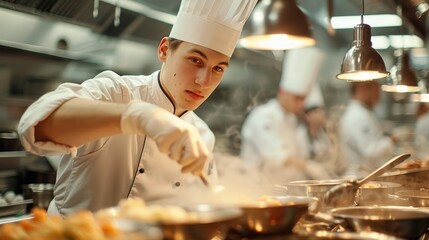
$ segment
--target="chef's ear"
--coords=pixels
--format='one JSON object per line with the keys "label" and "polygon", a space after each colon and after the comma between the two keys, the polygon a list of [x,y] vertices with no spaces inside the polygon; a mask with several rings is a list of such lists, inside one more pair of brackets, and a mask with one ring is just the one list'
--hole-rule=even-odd
{"label": "chef's ear", "polygon": [[158,48],[158,57],[160,61],[165,62],[167,54],[169,41],[168,42],[168,38],[164,37],[161,41]]}

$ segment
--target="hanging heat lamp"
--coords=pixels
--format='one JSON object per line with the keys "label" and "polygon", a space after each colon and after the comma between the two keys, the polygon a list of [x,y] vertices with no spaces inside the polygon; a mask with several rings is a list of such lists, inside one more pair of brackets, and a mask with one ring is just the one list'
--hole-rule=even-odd
{"label": "hanging heat lamp", "polygon": [[314,46],[316,42],[311,33],[309,21],[305,15],[297,5],[295,0],[261,0],[256,6],[246,23],[243,30],[243,38],[240,39],[240,45],[246,48],[261,50],[282,50]]}
{"label": "hanging heat lamp", "polygon": [[403,49],[396,49],[394,55],[396,60],[396,64],[391,68],[390,72],[390,76],[387,80],[385,84],[382,85],[382,90],[386,92],[408,93],[413,92],[419,92],[421,88],[418,84],[418,81],[415,73],[411,68],[409,58],[409,53]]}
{"label": "hanging heat lamp", "polygon": [[352,48],[346,53],[341,66],[341,72],[336,76],[338,79],[345,80],[352,82],[367,81],[387,77],[389,73],[386,70],[383,60],[377,51],[372,47],[371,36],[371,27],[368,25],[363,23],[364,7],[364,0],[362,0],[362,6],[361,23],[354,27]]}
{"label": "hanging heat lamp", "polygon": [[[394,51],[394,56],[396,61],[394,66],[390,69],[390,76],[387,80],[385,84],[382,85],[382,90],[386,92],[401,93],[412,93],[419,92],[421,88],[418,84],[418,81],[415,72],[411,69],[409,52],[404,49],[404,40],[402,35],[401,42],[402,40],[402,47]],[[401,5],[398,9],[399,14],[402,19],[403,15],[402,10],[402,6]]]}
{"label": "hanging heat lamp", "polygon": [[420,81],[418,81],[418,85],[420,86],[420,91],[415,93],[410,94],[410,97],[411,101],[416,102],[418,102],[429,103],[429,94],[428,90],[429,88],[428,71],[424,69],[422,69],[416,72],[420,73],[418,75],[420,79]]}

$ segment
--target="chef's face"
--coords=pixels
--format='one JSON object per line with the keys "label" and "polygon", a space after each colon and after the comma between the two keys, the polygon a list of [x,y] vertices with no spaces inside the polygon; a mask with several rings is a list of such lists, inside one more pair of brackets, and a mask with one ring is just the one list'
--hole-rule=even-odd
{"label": "chef's face", "polygon": [[377,104],[380,98],[380,86],[378,82],[374,81],[368,81],[370,82],[365,82],[361,84],[361,90],[365,96],[365,100],[364,101],[369,108],[374,108],[376,104]]}
{"label": "chef's face", "polygon": [[163,38],[158,49],[158,57],[163,63],[161,70],[161,82],[165,90],[176,106],[176,114],[179,115],[187,110],[192,111],[202,104],[212,93],[221,82],[224,72],[229,67],[229,57],[213,50],[197,45],[186,42],[182,42],[175,48],[168,44],[168,38]]}
{"label": "chef's face", "polygon": [[292,94],[281,89],[279,89],[278,95],[278,99],[283,108],[287,111],[294,114],[299,115],[303,114],[305,97],[300,95]]}

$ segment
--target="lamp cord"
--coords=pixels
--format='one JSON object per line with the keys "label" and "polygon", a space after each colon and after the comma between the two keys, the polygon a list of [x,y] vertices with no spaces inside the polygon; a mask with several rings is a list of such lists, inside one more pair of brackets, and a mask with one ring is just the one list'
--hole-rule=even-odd
{"label": "lamp cord", "polygon": [[364,5],[364,0],[362,0],[362,8],[361,21],[362,25],[363,23],[364,9],[365,8]]}

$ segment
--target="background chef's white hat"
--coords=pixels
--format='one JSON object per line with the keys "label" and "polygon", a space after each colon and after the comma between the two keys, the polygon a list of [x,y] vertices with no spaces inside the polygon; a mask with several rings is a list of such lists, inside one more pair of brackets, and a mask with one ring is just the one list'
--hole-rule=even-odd
{"label": "background chef's white hat", "polygon": [[319,72],[324,59],[324,55],[322,51],[316,47],[306,47],[308,48],[303,48],[291,50],[288,50],[285,55],[280,83],[280,87],[285,91],[295,95],[305,96],[309,93],[311,88],[313,84],[316,80],[319,75]]}
{"label": "background chef's white hat", "polygon": [[257,0],[182,0],[175,24],[174,24],[170,33],[170,37],[202,46],[206,47],[231,57],[241,33],[244,24],[256,4]]}
{"label": "background chef's white hat", "polygon": [[308,111],[314,108],[318,107],[322,107],[325,105],[320,85],[316,80],[311,89],[305,100],[305,111]]}

